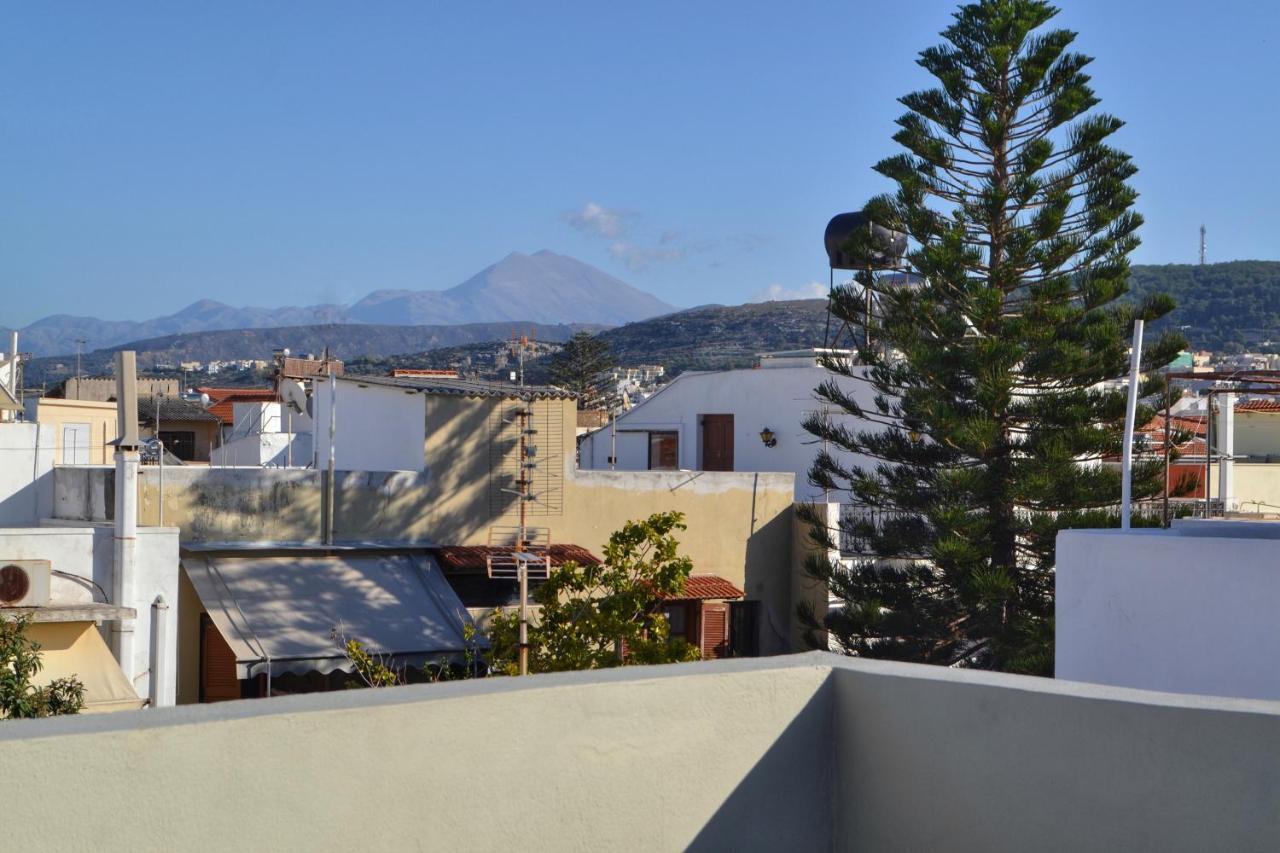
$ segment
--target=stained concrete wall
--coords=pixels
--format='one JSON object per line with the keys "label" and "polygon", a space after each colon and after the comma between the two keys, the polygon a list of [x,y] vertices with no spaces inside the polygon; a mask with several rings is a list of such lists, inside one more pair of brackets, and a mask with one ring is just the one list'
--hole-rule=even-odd
{"label": "stained concrete wall", "polygon": [[1056,582],[1056,675],[1060,678],[1165,691],[1258,698],[1280,699],[1280,634],[1275,625],[1280,604],[1280,577],[1275,558],[1280,525],[1273,522],[1202,521],[1177,523],[1171,530],[1094,530],[1064,531],[1058,536]]}
{"label": "stained concrete wall", "polygon": [[[15,849],[74,850],[264,849],[781,850],[1132,851],[1273,850],[1280,826],[1280,703],[1164,695],[1030,678],[850,659],[816,653],[784,659],[740,660],[333,693],[113,715],[0,723],[0,763],[19,784],[6,794],[6,838]],[[85,793],[68,809],[67,791]]]}

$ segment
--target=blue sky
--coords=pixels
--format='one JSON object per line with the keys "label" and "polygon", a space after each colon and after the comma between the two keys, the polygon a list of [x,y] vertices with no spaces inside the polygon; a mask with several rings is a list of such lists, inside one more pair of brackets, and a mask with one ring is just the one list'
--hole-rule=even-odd
{"label": "blue sky", "polygon": [[[947,23],[954,3],[919,0],[896,4],[857,2],[615,3],[3,3],[0,11],[0,283],[6,297],[0,325],[18,326],[54,312],[137,320],[171,312],[199,298],[266,306],[354,300],[375,288],[448,288],[511,251],[552,250],[579,257],[675,304],[734,303],[809,290],[827,277],[820,237],[827,218],[887,188],[869,167],[890,152],[897,97],[927,82],[913,60]],[[1077,48],[1098,58],[1092,69],[1103,107],[1128,121],[1117,142],[1135,157],[1145,226],[1138,263],[1192,262],[1201,220],[1208,226],[1210,259],[1280,258],[1275,217],[1280,71],[1277,4],[1226,0],[1214,3],[1065,1],[1059,24],[1081,31]]]}

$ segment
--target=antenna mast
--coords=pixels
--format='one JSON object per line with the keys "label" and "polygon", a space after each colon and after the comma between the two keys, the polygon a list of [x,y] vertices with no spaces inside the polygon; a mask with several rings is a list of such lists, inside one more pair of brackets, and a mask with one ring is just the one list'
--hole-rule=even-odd
{"label": "antenna mast", "polygon": [[1202,224],[1199,230],[1200,235],[1199,254],[1199,263],[1203,266],[1206,262],[1206,227]]}

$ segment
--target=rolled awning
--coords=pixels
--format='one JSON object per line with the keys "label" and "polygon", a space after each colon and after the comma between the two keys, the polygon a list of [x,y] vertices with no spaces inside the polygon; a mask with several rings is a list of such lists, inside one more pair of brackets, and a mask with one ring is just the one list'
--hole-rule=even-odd
{"label": "rolled awning", "polygon": [[459,657],[467,646],[463,631],[472,620],[431,557],[413,554],[312,555],[285,556],[196,554],[183,557],[182,563],[206,611],[236,655],[238,679],[269,673],[270,678],[285,673],[329,672],[349,668],[349,662],[332,636],[337,627],[349,638],[359,640],[369,652],[393,657],[396,663],[416,666]]}
{"label": "rolled awning", "polygon": [[32,680],[33,685],[44,687],[59,678],[75,676],[85,687],[83,713],[91,713],[139,709],[144,703],[130,684],[93,622],[40,622],[30,624],[27,629],[27,636],[40,644],[41,670]]}

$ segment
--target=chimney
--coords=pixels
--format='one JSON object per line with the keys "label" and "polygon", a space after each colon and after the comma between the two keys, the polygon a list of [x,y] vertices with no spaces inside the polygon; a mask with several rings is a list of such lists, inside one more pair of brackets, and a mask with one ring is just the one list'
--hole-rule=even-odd
{"label": "chimney", "polygon": [[[138,500],[137,495],[139,470],[136,373],[136,354],[132,351],[116,352],[115,363],[119,438],[115,442],[114,536],[113,603],[119,606],[131,607],[135,571]],[[131,620],[120,619],[114,622],[111,629],[113,651],[126,677],[132,684],[137,672],[134,656],[134,627]]]}

